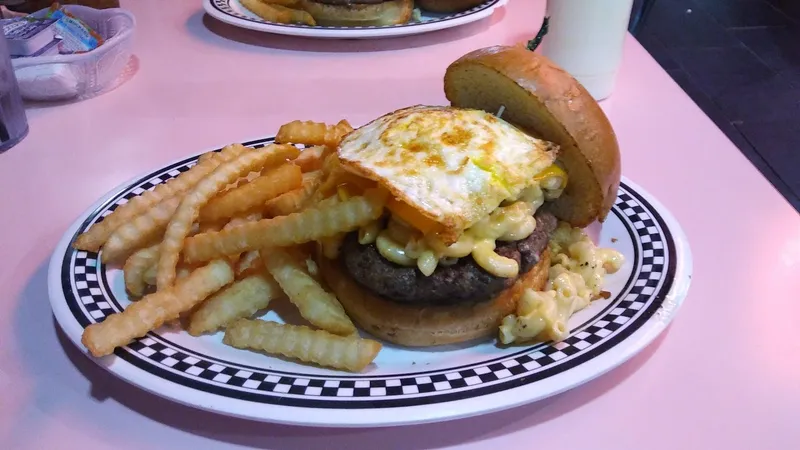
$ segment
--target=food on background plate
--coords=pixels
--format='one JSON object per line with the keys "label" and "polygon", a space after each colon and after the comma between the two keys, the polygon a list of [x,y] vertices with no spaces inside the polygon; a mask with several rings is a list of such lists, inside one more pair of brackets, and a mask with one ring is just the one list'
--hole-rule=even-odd
{"label": "food on background plate", "polygon": [[300,7],[312,15],[319,25],[326,26],[350,26],[354,27],[363,26],[386,26],[406,23],[411,19],[414,6],[414,0],[303,0]]}
{"label": "food on background plate", "polygon": [[[581,228],[607,216],[620,181],[620,157],[614,133],[598,105],[570,75],[523,47],[493,47],[466,54],[447,68],[444,87],[451,106],[414,106],[391,112],[355,130],[345,121],[334,124],[294,121],[279,128],[275,144],[252,150],[236,144],[202,156],[191,169],[122,205],[75,239],[75,248],[101,252],[102,261],[122,264],[127,290],[136,300],[124,310],[86,328],[82,341],[94,356],[104,356],[161,325],[182,318],[194,336],[225,330],[224,343],[340,370],[363,371],[383,347],[377,340],[358,336],[358,329],[385,341],[406,346],[432,346],[499,336],[501,344],[565,339],[569,317],[603,294],[604,276],[617,270],[624,261],[618,252],[596,247]],[[256,318],[264,309],[288,300],[299,311],[304,323],[280,324]]]}
{"label": "food on background plate", "polygon": [[290,0],[240,0],[241,4],[248,10],[267,21],[286,24],[298,24],[314,26],[358,27],[399,25],[413,21],[415,14],[415,6],[422,10],[437,13],[453,13],[465,11],[483,3],[487,0]]}
{"label": "food on background plate", "polygon": [[270,22],[290,24],[300,24],[313,26],[317,24],[314,18],[307,12],[300,9],[296,9],[280,4],[288,2],[260,0],[239,0],[243,7],[265,20]]}
{"label": "food on background plate", "polygon": [[477,6],[485,2],[485,0],[415,0],[417,6],[423,10],[438,13],[451,13],[464,11]]}

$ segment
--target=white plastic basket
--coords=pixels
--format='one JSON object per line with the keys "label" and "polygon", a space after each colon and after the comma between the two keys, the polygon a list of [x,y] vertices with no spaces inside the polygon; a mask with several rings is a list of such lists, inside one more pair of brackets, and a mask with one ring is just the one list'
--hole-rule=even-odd
{"label": "white plastic basket", "polygon": [[[13,64],[23,99],[43,101],[61,100],[92,95],[111,85],[121,74],[130,60],[135,28],[135,17],[129,12],[120,8],[104,9],[96,9],[79,5],[64,5],[65,9],[84,21],[106,40],[96,49],[86,53],[70,55],[55,55],[13,59]],[[42,17],[47,10],[41,10],[31,15]]]}

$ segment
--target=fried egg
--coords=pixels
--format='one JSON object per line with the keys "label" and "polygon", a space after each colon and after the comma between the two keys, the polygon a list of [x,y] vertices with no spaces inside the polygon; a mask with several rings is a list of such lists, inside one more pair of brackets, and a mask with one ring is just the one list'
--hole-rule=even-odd
{"label": "fried egg", "polygon": [[375,181],[389,190],[395,197],[441,225],[445,232],[459,232],[471,226],[499,206],[503,200],[519,196],[523,189],[535,183],[534,177],[555,162],[557,149],[554,144],[531,137],[512,125],[484,111],[440,106],[415,106],[399,110],[379,118],[354,131],[344,138],[338,148],[339,159],[346,170]]}

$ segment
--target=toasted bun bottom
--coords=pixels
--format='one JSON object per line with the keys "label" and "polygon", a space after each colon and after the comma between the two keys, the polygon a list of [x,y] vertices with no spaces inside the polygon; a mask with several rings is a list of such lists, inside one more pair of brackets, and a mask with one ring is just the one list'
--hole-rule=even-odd
{"label": "toasted bun bottom", "polygon": [[548,278],[550,262],[549,250],[545,249],[538,263],[528,272],[519,278],[515,284],[491,300],[469,305],[415,307],[396,303],[382,298],[364,289],[339,267],[339,262],[322,257],[318,258],[318,266],[325,281],[337,297],[349,316],[360,328],[376,337],[395,344],[412,347],[424,347],[451,344],[489,337],[498,333],[498,327],[505,316],[514,312],[524,289],[529,288],[536,290],[543,289]]}
{"label": "toasted bun bottom", "polygon": [[320,3],[313,0],[305,0],[302,4],[302,8],[314,18],[318,25],[325,26],[383,26],[407,23],[411,18],[414,4],[412,0],[388,0],[373,4],[349,4],[339,5]]}
{"label": "toasted bun bottom", "polygon": [[479,5],[483,3],[486,0],[415,0],[418,7],[424,10],[432,12],[445,13],[460,12]]}

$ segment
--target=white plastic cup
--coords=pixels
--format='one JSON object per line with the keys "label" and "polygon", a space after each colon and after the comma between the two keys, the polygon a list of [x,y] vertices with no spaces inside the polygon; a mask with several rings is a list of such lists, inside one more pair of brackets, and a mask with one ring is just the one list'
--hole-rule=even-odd
{"label": "white plastic cup", "polygon": [[549,29],[541,44],[543,54],[576,78],[589,92],[598,101],[609,97],[613,91],[617,74],[623,55],[623,48],[633,4],[633,0],[548,0],[545,13],[549,20]]}

